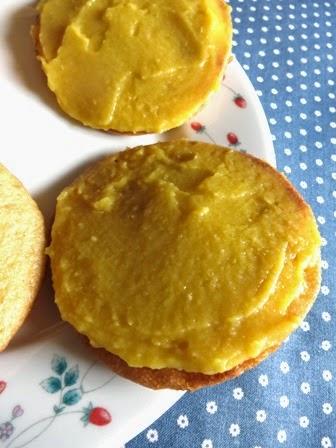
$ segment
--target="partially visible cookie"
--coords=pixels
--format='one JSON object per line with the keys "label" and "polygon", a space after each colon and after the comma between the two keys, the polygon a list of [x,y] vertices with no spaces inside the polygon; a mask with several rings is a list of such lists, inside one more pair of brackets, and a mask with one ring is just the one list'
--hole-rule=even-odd
{"label": "partially visible cookie", "polygon": [[0,351],[4,350],[22,324],[28,313],[38,292],[44,270],[45,258],[45,234],[44,221],[41,213],[36,204],[19,180],[14,177],[4,166],[0,164],[0,257],[1,261],[0,270]]}
{"label": "partially visible cookie", "polygon": [[58,103],[65,113],[87,126],[108,131],[135,133],[162,132],[180,125],[197,112],[213,91],[219,88],[222,77],[231,55],[232,29],[230,7],[222,0],[153,0],[97,1],[81,0],[43,0],[38,3],[39,17],[33,35],[38,55],[47,78],[49,88],[55,93]]}

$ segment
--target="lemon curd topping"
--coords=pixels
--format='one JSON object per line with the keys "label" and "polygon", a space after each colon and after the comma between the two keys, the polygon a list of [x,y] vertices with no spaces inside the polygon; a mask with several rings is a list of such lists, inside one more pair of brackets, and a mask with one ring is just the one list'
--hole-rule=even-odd
{"label": "lemon curd topping", "polygon": [[230,55],[232,34],[230,7],[220,0],[42,0],[39,4],[40,19],[37,36],[40,60],[48,79],[49,88],[55,93],[61,108],[72,117],[91,127],[122,132],[160,132],[180,125],[199,109],[212,91],[218,87]]}
{"label": "lemon curd topping", "polygon": [[124,359],[130,366],[159,368],[168,367],[209,374],[226,371],[278,344],[295,328],[311,306],[311,302],[298,307],[300,295],[305,291],[310,270],[318,265],[320,238],[312,212],[284,177],[265,163],[246,155],[213,145],[183,141],[175,141],[130,150],[104,159],[80,177],[59,196],[49,252],[51,260],[56,299],[63,318],[88,337],[93,346],[102,347]]}

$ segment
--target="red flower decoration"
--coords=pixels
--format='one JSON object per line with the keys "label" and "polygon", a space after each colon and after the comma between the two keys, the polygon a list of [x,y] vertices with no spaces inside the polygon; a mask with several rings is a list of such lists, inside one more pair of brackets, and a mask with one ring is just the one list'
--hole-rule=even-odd
{"label": "red flower decoration", "polygon": [[245,99],[246,98],[244,98],[240,95],[238,94],[234,99],[234,103],[240,108],[245,108],[247,107],[247,103]]}
{"label": "red flower decoration", "polygon": [[4,381],[0,381],[0,394],[6,389],[7,383]]}
{"label": "red flower decoration", "polygon": [[229,132],[226,136],[227,139],[230,144],[230,145],[235,146],[240,145],[240,142],[237,136],[234,132]]}
{"label": "red flower decoration", "polygon": [[238,138],[236,134],[232,132],[229,132],[227,135],[227,139],[230,145],[236,146],[237,145],[240,143]]}
{"label": "red flower decoration", "polygon": [[203,125],[199,122],[192,122],[190,125],[193,130],[197,132],[203,132],[205,130],[205,126]]}
{"label": "red flower decoration", "polygon": [[90,423],[97,426],[103,426],[109,424],[112,420],[112,418],[110,414],[105,408],[99,407],[93,407],[92,403],[90,402],[88,406],[84,408],[83,409],[83,415],[81,419],[84,423],[84,427]]}
{"label": "red flower decoration", "polygon": [[101,407],[96,407],[91,410],[89,415],[88,418],[89,422],[93,424],[98,426],[102,426],[106,425],[110,423],[112,419],[110,413],[105,409]]}

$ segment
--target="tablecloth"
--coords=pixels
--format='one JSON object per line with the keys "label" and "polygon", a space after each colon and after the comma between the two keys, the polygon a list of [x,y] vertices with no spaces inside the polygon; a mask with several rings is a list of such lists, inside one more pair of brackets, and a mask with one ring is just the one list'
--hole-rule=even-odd
{"label": "tablecloth", "polygon": [[218,386],[187,394],[163,416],[132,441],[127,444],[127,448],[217,448],[228,447],[261,448],[285,447],[326,448],[336,446],[336,405],[335,392],[336,364],[335,345],[336,323],[335,301],[336,253],[336,108],[335,94],[336,1],[254,0],[231,0],[234,28],[234,53],[253,82],[265,110],[273,136],[278,168],[291,180],[313,208],[323,237],[322,259],[323,277],[321,291],[313,308],[299,328],[288,340],[281,349],[258,367],[233,380]]}

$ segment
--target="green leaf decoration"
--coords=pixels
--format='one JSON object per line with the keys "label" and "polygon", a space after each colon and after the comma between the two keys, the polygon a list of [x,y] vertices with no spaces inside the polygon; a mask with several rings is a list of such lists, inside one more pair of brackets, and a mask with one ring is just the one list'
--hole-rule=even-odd
{"label": "green leaf decoration", "polygon": [[90,403],[82,409],[83,415],[80,420],[84,422],[84,426],[87,426],[89,422],[89,417],[91,412],[93,408],[93,406],[92,402],[88,402]]}
{"label": "green leaf decoration", "polygon": [[74,385],[77,381],[79,377],[79,369],[78,365],[75,366],[67,370],[64,377],[64,385],[66,386],[70,386]]}
{"label": "green leaf decoration", "polygon": [[76,388],[77,389],[72,389],[65,393],[63,397],[63,403],[66,405],[70,406],[74,405],[78,403],[82,397],[82,395],[80,389]]}
{"label": "green leaf decoration", "polygon": [[51,394],[58,392],[61,388],[61,382],[59,378],[53,377],[49,377],[41,382],[40,384],[43,388],[45,390],[49,393],[53,393]]}
{"label": "green leaf decoration", "polygon": [[62,375],[65,371],[67,367],[67,363],[65,358],[57,355],[54,355],[54,356],[51,362],[51,367],[54,372],[59,375]]}
{"label": "green leaf decoration", "polygon": [[64,406],[59,406],[55,405],[53,408],[53,409],[55,413],[55,414],[59,414],[59,413],[63,412],[64,408],[65,409],[67,408]]}

